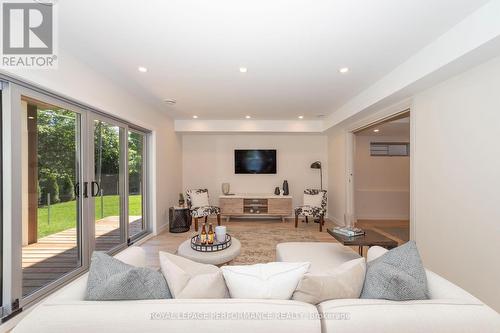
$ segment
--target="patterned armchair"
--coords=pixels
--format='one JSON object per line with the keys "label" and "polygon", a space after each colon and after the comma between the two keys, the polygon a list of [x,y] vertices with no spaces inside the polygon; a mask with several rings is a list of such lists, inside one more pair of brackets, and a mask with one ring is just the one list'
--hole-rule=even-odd
{"label": "patterned armchair", "polygon": [[198,219],[204,216],[206,224],[208,216],[213,215],[217,215],[217,222],[219,226],[221,224],[220,219],[220,208],[216,206],[212,206],[209,204],[208,189],[191,189],[186,191],[187,204],[190,211],[191,218],[194,219],[195,229],[197,232],[198,228]]}
{"label": "patterned armchair", "polygon": [[[306,223],[308,223],[308,217],[319,218],[319,228],[321,233],[324,222],[324,218],[326,213],[327,201],[327,190],[307,189],[304,192],[304,205],[295,208],[295,228],[299,227],[298,226],[298,220],[299,216],[305,216]],[[309,196],[317,196],[315,195],[321,196],[321,200],[311,200],[317,202],[312,204]],[[306,203],[306,195],[309,200]]]}

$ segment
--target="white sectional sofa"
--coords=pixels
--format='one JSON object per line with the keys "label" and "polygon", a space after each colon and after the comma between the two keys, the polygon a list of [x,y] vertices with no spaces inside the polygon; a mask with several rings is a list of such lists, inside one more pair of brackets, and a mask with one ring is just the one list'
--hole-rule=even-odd
{"label": "white sectional sofa", "polygon": [[[430,300],[395,302],[395,301],[368,299],[343,299],[326,301],[318,305],[318,310],[321,316],[322,333],[358,333],[362,332],[379,333],[421,333],[454,333],[477,332],[500,333],[500,315],[495,311],[462,289],[431,271],[426,270]],[[277,245],[277,260],[290,262],[301,261],[308,257],[314,273],[323,271],[330,267],[338,264],[341,260],[350,260],[349,249],[337,243],[283,243]],[[385,253],[386,249],[376,246],[370,248],[367,255],[367,261],[373,260]]]}
{"label": "white sectional sofa", "polygon": [[[394,302],[382,300],[350,299],[326,301],[316,306],[296,301],[240,299],[184,299],[92,302],[84,300],[87,275],[81,277],[52,295],[38,305],[20,323],[12,332],[17,333],[37,332],[41,333],[126,332],[186,332],[199,331],[213,333],[236,331],[240,333],[271,332],[312,332],[334,333],[351,332],[485,332],[500,332],[500,315],[463,290],[433,273],[427,273],[431,297],[430,301]],[[338,244],[328,243],[285,243],[277,245],[277,261],[311,261],[311,272],[321,272],[322,268],[359,257],[355,252]],[[120,260],[136,266],[145,266],[145,252],[137,247],[132,247],[115,256]],[[386,250],[375,247],[370,249],[368,260],[380,255]]]}

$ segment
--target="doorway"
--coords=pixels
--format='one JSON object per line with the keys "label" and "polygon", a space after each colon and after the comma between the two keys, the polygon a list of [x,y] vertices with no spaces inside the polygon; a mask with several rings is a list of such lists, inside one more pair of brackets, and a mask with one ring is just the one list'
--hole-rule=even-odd
{"label": "doorway", "polygon": [[353,131],[352,186],[353,214],[358,227],[374,230],[397,241],[400,245],[410,239],[410,115],[409,111],[396,115],[368,125]]}

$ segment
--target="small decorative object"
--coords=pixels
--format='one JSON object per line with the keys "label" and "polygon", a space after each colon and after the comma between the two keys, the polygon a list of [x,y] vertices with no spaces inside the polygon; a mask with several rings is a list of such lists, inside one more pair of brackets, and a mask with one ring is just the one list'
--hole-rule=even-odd
{"label": "small decorative object", "polygon": [[184,206],[185,202],[184,196],[183,193],[179,193],[179,200],[178,202],[180,207]]}
{"label": "small decorative object", "polygon": [[228,195],[230,192],[230,184],[228,183],[222,183],[222,192],[224,195]]}
{"label": "small decorative object", "polygon": [[344,214],[344,221],[345,227],[350,228],[355,228],[355,224],[356,220],[354,216],[354,215],[345,213],[347,214]]}
{"label": "small decorative object", "polygon": [[286,180],[284,180],[283,185],[283,195],[289,195],[289,188],[288,181]]}
{"label": "small decorative object", "polygon": [[215,252],[223,250],[231,246],[232,242],[231,240],[231,236],[227,233],[224,240],[215,242],[212,244],[202,243],[200,240],[199,236],[196,235],[191,238],[191,248],[196,251],[203,252]]}
{"label": "small decorative object", "polygon": [[215,237],[217,242],[220,240],[225,240],[226,238],[226,226],[216,226],[215,229]]}
{"label": "small decorative object", "polygon": [[274,193],[276,195],[280,195],[280,188],[278,187],[276,187]]}
{"label": "small decorative object", "polygon": [[315,169],[319,169],[320,171],[320,188],[322,191],[322,166],[320,161],[315,161],[317,162],[312,163],[310,167],[310,168]]}

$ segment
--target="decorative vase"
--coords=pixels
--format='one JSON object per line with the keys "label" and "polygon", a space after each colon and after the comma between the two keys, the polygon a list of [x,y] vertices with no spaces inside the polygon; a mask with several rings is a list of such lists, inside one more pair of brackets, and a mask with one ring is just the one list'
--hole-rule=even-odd
{"label": "decorative vase", "polygon": [[182,193],[180,193],[179,196],[179,201],[178,199],[179,206],[183,207],[185,203],[184,197]]}
{"label": "decorative vase", "polygon": [[284,180],[283,185],[283,195],[289,195],[289,188],[288,181],[286,180]]}
{"label": "decorative vase", "polygon": [[222,183],[222,192],[224,195],[228,195],[230,192],[230,184],[228,183]]}
{"label": "decorative vase", "polygon": [[276,187],[274,193],[276,195],[280,195],[280,188],[278,187]]}

